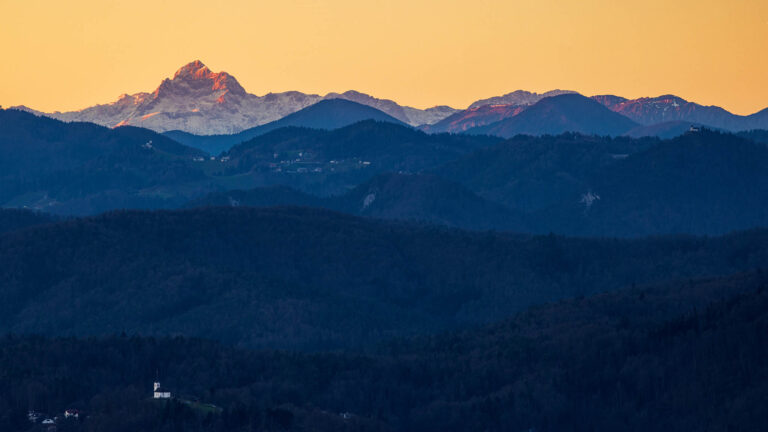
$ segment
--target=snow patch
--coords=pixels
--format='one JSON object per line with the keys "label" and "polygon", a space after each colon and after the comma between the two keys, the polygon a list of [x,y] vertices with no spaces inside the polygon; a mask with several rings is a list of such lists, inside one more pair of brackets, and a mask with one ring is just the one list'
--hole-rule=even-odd
{"label": "snow patch", "polygon": [[375,193],[370,193],[364,198],[363,202],[362,209],[366,209],[368,207],[374,202],[376,197]]}
{"label": "snow patch", "polygon": [[594,203],[595,201],[600,200],[600,196],[596,194],[594,194],[590,191],[589,191],[585,194],[583,194],[579,202],[584,205],[586,210],[589,210]]}

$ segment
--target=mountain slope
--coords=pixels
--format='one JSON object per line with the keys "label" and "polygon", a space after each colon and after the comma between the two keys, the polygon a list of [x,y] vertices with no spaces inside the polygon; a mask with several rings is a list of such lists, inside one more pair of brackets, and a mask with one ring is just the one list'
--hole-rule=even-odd
{"label": "mountain slope", "polygon": [[511,137],[518,134],[538,135],[551,134],[557,134],[565,132],[577,132],[586,134],[609,135],[622,135],[637,125],[633,121],[606,108],[598,102],[577,94],[564,94],[543,99],[517,115],[494,123],[470,129],[466,133],[479,134],[489,134],[504,137]]}
{"label": "mountain slope", "polygon": [[0,328],[2,332],[82,335],[128,333],[202,336],[253,347],[330,349],[336,347],[358,347],[388,338],[502,319],[535,303],[616,289],[630,284],[730,273],[756,268],[768,260],[768,233],[759,230],[718,238],[675,237],[645,240],[590,240],[464,232],[355,218],[326,211],[293,208],[257,209],[240,207],[148,212],[123,212],[16,231],[0,236],[0,296]]}
{"label": "mountain slope", "polygon": [[377,176],[342,195],[325,198],[319,198],[282,186],[220,192],[215,192],[192,201],[184,207],[190,208],[209,206],[232,206],[269,207],[286,205],[325,208],[355,215],[386,219],[404,220],[455,227],[466,229],[528,231],[524,216],[503,206],[483,199],[458,184],[446,181],[432,175],[398,174],[386,173]]}
{"label": "mountain slope", "polygon": [[270,187],[257,188],[246,190],[232,190],[220,192],[213,192],[204,196],[194,199],[184,205],[184,208],[215,207],[265,207],[288,206],[330,208],[324,199],[307,194],[285,186],[272,186]]}
{"label": "mountain slope", "polygon": [[454,133],[460,133],[476,127],[484,126],[517,115],[529,107],[522,105],[483,105],[483,106],[472,108],[458,112],[443,119],[431,125],[425,125],[419,129],[429,133],[441,133],[445,132]]}
{"label": "mountain slope", "polygon": [[535,232],[553,232],[573,235],[634,236],[682,233],[715,235],[735,230],[768,225],[768,175],[764,168],[768,162],[768,147],[732,135],[705,130],[688,133],[673,140],[587,137],[575,134],[539,138],[522,136],[486,149],[481,149],[435,170],[435,174],[458,181],[482,197],[528,213]]}
{"label": "mountain slope", "polygon": [[741,132],[737,134],[737,135],[743,138],[748,139],[754,142],[761,144],[768,145],[768,130],[750,130],[748,131]]}
{"label": "mountain slope", "polygon": [[706,125],[684,121],[670,121],[668,122],[658,123],[650,125],[644,125],[638,126],[628,131],[626,135],[633,137],[642,137],[653,136],[664,139],[671,139],[683,135],[688,132],[693,128],[702,129],[713,129]]}
{"label": "mountain slope", "polygon": [[24,209],[14,209],[0,208],[0,234],[11,231],[41,224],[53,222],[55,218],[49,215],[35,212]]}
{"label": "mountain slope", "polygon": [[204,156],[200,151],[180,144],[149,130],[131,127],[111,129],[87,123],[68,123],[15,110],[0,110],[0,205],[8,207],[27,207],[48,212],[81,214],[100,211],[107,208],[138,206],[170,206],[181,194],[169,193],[169,188],[176,189],[183,184],[193,185],[205,179],[203,172],[189,165],[192,160]]}
{"label": "mountain slope", "polygon": [[554,90],[540,94],[519,90],[505,95],[476,101],[465,110],[456,112],[432,124],[425,125],[420,128],[428,133],[440,133],[444,132],[457,133],[463,132],[473,128],[487,125],[517,115],[542,99],[559,95],[576,93],[570,91]]}
{"label": "mountain slope", "polygon": [[627,99],[609,95],[592,97],[610,109],[627,117],[641,124],[648,125],[678,121],[708,125],[712,127],[733,131],[740,131],[752,129],[768,129],[768,109],[746,116],[735,115],[718,106],[704,106],[694,103],[673,95],[667,95],[651,98]]}
{"label": "mountain slope", "polygon": [[444,178],[454,179],[485,198],[524,212],[534,212],[565,202],[578,201],[580,196],[588,191],[590,186],[588,180],[593,172],[598,172],[606,166],[615,163],[618,159],[645,149],[657,143],[656,139],[632,139],[627,137],[607,138],[569,133],[556,136],[546,137],[519,136],[490,147],[478,150],[434,170],[435,174]]}
{"label": "mountain slope", "polygon": [[495,137],[439,134],[431,135],[395,123],[368,120],[330,131],[301,128],[285,128],[274,130],[232,148],[223,156],[229,160],[222,165],[220,176],[235,179],[239,189],[276,185],[286,185],[318,196],[340,195],[378,174],[389,172],[418,173],[459,157],[479,148],[497,143],[501,140]]}
{"label": "mountain slope", "polygon": [[324,99],[345,99],[372,107],[382,111],[399,120],[412,126],[416,126],[435,123],[452,114],[459,111],[459,110],[446,106],[437,106],[422,110],[406,106],[402,106],[391,100],[385,99],[378,99],[360,92],[351,90],[343,93],[329,93],[324,96]]}
{"label": "mountain slope", "polygon": [[469,106],[468,109],[473,109],[488,105],[504,105],[527,106],[533,105],[543,99],[549,97],[557,96],[565,94],[575,94],[576,92],[565,90],[554,90],[542,93],[541,94],[522,90],[519,90],[500,96],[483,99],[476,101]]}
{"label": "mountain slope", "polygon": [[379,218],[419,221],[468,229],[492,229],[522,232],[527,231],[524,217],[503,206],[483,199],[458,184],[428,175],[385,174],[376,177],[352,190],[345,195],[329,200],[329,207],[347,213]]}
{"label": "mountain slope", "polygon": [[165,135],[186,145],[201,149],[215,155],[228,150],[234,146],[271,131],[285,127],[299,127],[332,130],[365,120],[372,120],[392,123],[407,126],[406,124],[387,114],[372,107],[343,99],[330,99],[321,101],[268,124],[247,129],[236,134],[226,135],[195,135],[179,131],[166,132]]}
{"label": "mountain slope", "polygon": [[583,218],[572,218],[577,213],[574,204],[563,208],[564,217],[574,221],[579,227],[573,229],[581,234],[622,235],[630,231],[637,235],[675,233],[716,234],[749,227],[768,225],[768,172],[764,169],[768,161],[768,148],[739,138],[733,135],[704,130],[696,133],[690,133],[634,154],[593,174],[590,180],[592,194],[600,197],[583,213]]}
{"label": "mountain slope", "polygon": [[[243,432],[255,430],[297,430],[358,432],[519,431],[685,431],[716,430],[761,431],[768,419],[763,406],[768,393],[768,288],[764,274],[744,274],[731,277],[681,281],[617,291],[612,293],[541,306],[499,323],[472,330],[397,341],[368,354],[334,353],[309,354],[241,349],[206,340],[172,337],[49,338],[13,335],[0,339],[0,370],[25,372],[8,374],[0,391],[0,428],[6,431],[28,430],[27,414],[30,409],[59,412],[72,407],[88,413],[76,422],[60,421],[59,428],[76,426],[86,431],[119,430],[210,432]],[[165,403],[146,399],[159,370],[163,384],[185,398],[216,405],[221,410],[201,409],[202,404]],[[32,392],[34,400],[17,397]]]}

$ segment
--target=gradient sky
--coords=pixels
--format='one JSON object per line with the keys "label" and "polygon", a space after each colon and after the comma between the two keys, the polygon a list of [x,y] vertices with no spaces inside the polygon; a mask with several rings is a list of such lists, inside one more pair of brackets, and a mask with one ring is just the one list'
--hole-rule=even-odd
{"label": "gradient sky", "polygon": [[768,0],[502,0],[498,1],[408,0],[377,1],[355,0],[204,1],[0,0],[0,105],[7,106],[22,104],[41,110],[69,110],[114,101],[119,94],[154,90],[161,80],[192,59],[200,59],[215,71],[229,71],[252,94],[291,90],[315,93],[353,89],[421,108],[445,103],[461,109],[475,100],[520,89],[543,91],[555,88],[572,89],[587,95],[611,93],[630,97],[653,96],[670,93],[701,103],[719,105],[739,114],[752,113],[768,106]]}

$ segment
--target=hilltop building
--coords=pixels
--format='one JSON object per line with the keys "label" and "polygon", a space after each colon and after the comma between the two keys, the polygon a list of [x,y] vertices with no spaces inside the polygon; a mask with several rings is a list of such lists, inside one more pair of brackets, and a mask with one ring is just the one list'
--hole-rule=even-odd
{"label": "hilltop building", "polygon": [[162,388],[160,382],[155,381],[157,382],[154,382],[153,394],[153,398],[156,399],[170,399],[171,397],[171,392],[166,389]]}

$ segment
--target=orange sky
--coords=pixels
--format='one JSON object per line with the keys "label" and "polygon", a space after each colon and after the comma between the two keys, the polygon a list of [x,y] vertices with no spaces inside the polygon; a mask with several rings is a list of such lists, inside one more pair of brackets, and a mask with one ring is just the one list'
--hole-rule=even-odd
{"label": "orange sky", "polygon": [[0,105],[7,106],[22,104],[46,111],[75,109],[115,100],[119,94],[153,90],[161,80],[192,59],[200,59],[215,71],[224,70],[234,75],[249,92],[261,95],[270,91],[296,90],[315,93],[353,89],[420,108],[446,103],[462,109],[475,100],[519,89],[542,91],[557,88],[577,90],[587,95],[609,93],[635,97],[672,93],[703,104],[717,104],[742,115],[768,107],[768,1],[764,0],[501,0],[497,1],[409,0],[376,1],[356,0],[278,0],[220,1],[0,0]]}

